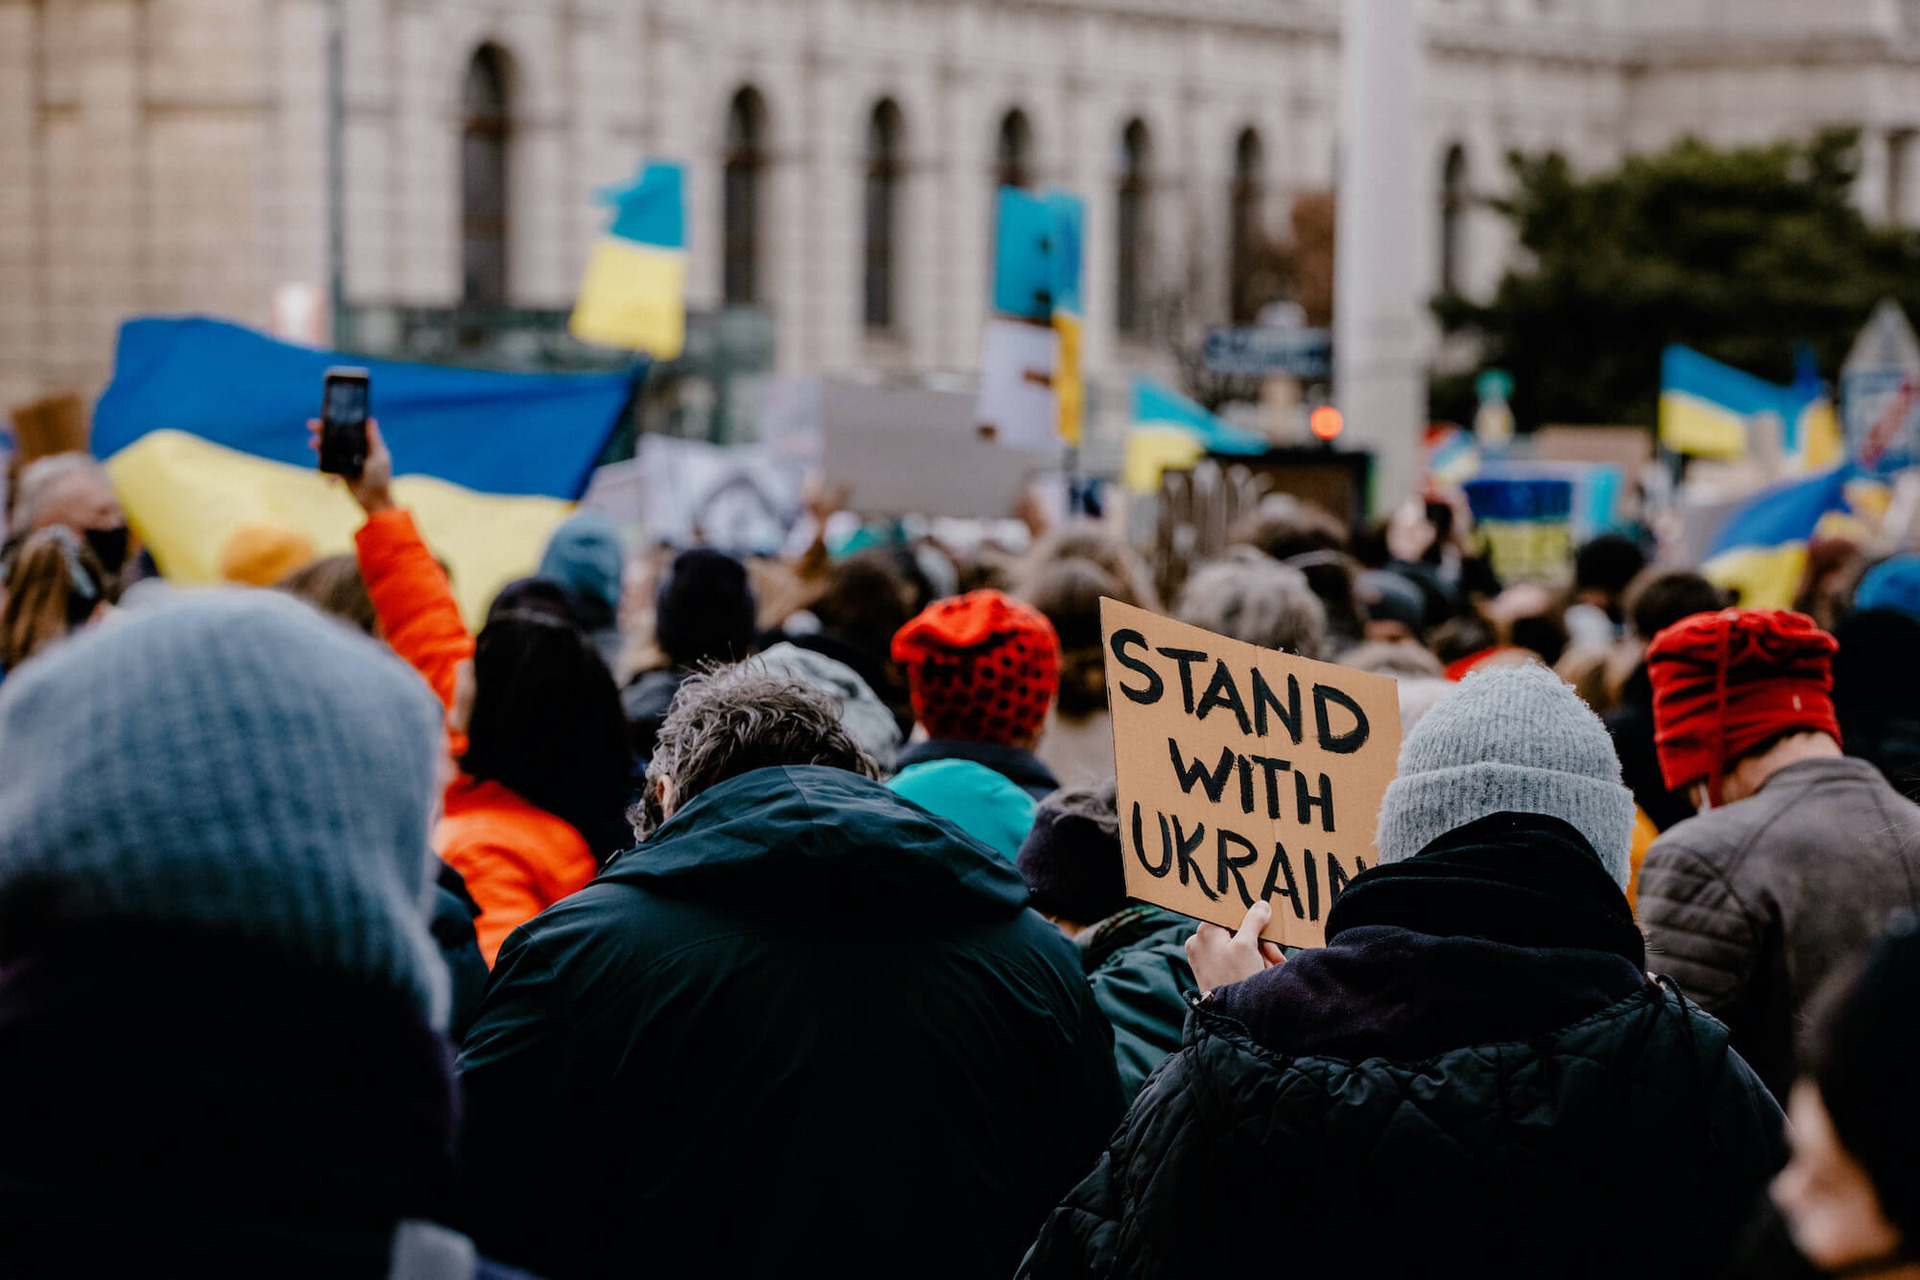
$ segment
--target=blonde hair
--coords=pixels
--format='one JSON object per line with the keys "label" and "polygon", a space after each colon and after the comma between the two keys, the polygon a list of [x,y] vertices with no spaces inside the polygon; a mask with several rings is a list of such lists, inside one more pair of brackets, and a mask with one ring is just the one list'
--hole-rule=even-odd
{"label": "blonde hair", "polygon": [[52,526],[29,535],[19,544],[6,571],[6,602],[0,610],[0,662],[11,670],[81,626],[108,597],[107,575],[99,561],[74,533],[63,526]]}

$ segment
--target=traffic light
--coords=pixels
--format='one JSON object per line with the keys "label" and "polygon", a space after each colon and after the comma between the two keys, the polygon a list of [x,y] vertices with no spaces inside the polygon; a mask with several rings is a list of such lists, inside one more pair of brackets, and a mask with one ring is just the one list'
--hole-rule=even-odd
{"label": "traffic light", "polygon": [[1309,419],[1309,426],[1312,434],[1324,443],[1331,443],[1340,435],[1344,427],[1344,419],[1342,413],[1331,405],[1321,405],[1313,410]]}

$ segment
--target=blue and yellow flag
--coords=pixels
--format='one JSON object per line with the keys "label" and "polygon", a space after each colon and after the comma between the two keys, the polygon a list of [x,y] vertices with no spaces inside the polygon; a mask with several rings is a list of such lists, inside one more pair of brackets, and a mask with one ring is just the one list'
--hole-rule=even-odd
{"label": "blue and yellow flag", "polygon": [[1149,378],[1137,377],[1133,383],[1133,421],[1126,436],[1123,460],[1123,483],[1128,490],[1144,497],[1158,492],[1163,471],[1189,469],[1208,453],[1255,455],[1266,452],[1268,444],[1264,436],[1238,428],[1213,414],[1198,403]]}
{"label": "blue and yellow flag", "polygon": [[647,161],[631,184],[598,192],[598,199],[616,210],[612,225],[597,240],[579,290],[568,330],[581,341],[673,359],[681,355],[685,340],[685,287],[687,268],[684,203],[684,166],[677,162]]}
{"label": "blue and yellow flag", "polygon": [[629,375],[526,375],[364,359],[282,343],[236,325],[207,319],[141,318],[121,326],[114,377],[95,409],[91,449],[103,459],[131,522],[167,578],[188,585],[217,582],[219,555],[229,539],[247,529],[293,529],[307,534],[322,555],[348,551],[363,516],[345,489],[316,470],[305,424],[319,412],[324,371],[332,365],[359,365],[370,371],[371,409],[394,456],[396,498],[414,511],[429,545],[450,565],[455,593],[469,622],[477,622],[501,585],[535,570],[547,538],[580,496],[631,392]]}
{"label": "blue and yellow flag", "polygon": [[1832,403],[1816,378],[1784,386],[1771,383],[1675,343],[1662,353],[1662,387],[1659,405],[1659,440],[1664,447],[1690,456],[1731,459],[1747,456],[1752,421],[1767,416],[1778,421],[1782,459],[1793,471],[1819,471],[1837,465],[1842,455],[1841,433]]}
{"label": "blue and yellow flag", "polygon": [[1059,358],[1053,381],[1059,412],[1059,434],[1066,444],[1077,447],[1082,442],[1085,410],[1085,391],[1082,359],[1083,306],[1082,301],[1082,245],[1085,203],[1077,196],[1061,190],[1050,190],[1045,198],[1053,226],[1048,244],[1051,282],[1051,322],[1059,337]]}
{"label": "blue and yellow flag", "polygon": [[1826,520],[1845,515],[1858,504],[1855,489],[1862,481],[1848,466],[1775,487],[1749,498],[1727,516],[1709,546],[1700,571],[1716,585],[1737,591],[1743,607],[1790,608],[1804,576],[1808,545]]}

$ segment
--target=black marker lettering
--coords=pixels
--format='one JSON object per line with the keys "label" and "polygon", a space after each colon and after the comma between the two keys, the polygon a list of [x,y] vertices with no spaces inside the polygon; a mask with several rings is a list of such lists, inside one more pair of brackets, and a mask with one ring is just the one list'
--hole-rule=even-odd
{"label": "black marker lettering", "polygon": [[1235,716],[1242,734],[1252,733],[1248,715],[1225,660],[1219,660],[1213,677],[1195,712],[1196,720],[1204,720],[1210,710],[1217,706],[1224,706],[1231,710]]}
{"label": "black marker lettering", "polygon": [[[1277,841],[1274,847],[1274,856],[1262,893],[1263,899],[1269,901],[1278,893],[1291,901],[1297,919],[1305,919],[1294,873],[1285,848]],[[1279,879],[1283,874],[1285,879],[1285,889],[1279,889]]]}
{"label": "black marker lettering", "polygon": [[1173,659],[1179,662],[1185,712],[1191,715],[1195,712],[1195,698],[1192,674],[1192,664],[1205,662],[1209,656],[1202,651],[1173,648],[1161,648],[1157,651],[1162,655]]}
{"label": "black marker lettering", "polygon": [[[1313,690],[1318,740],[1322,748],[1332,754],[1351,754],[1358,751],[1369,739],[1370,727],[1365,714],[1357,702],[1340,690],[1316,683]],[[1326,705],[1331,701],[1337,703],[1346,709],[1354,719],[1354,726],[1342,735],[1332,734]]]}
{"label": "black marker lettering", "polygon": [[[1245,907],[1252,907],[1253,901],[1241,873],[1241,868],[1256,864],[1258,857],[1257,847],[1249,840],[1227,829],[1216,829],[1218,869],[1218,887],[1221,894],[1227,893],[1229,873]],[[1246,851],[1243,857],[1229,857],[1227,847],[1230,842],[1237,844]]]}
{"label": "black marker lettering", "polygon": [[1168,741],[1171,759],[1184,793],[1190,795],[1196,782],[1201,785],[1210,802],[1220,803],[1227,780],[1234,767],[1235,755],[1231,748],[1223,747],[1219,761],[1212,773],[1196,758],[1189,767],[1184,761],[1176,740],[1170,737]]}
{"label": "black marker lettering", "polygon": [[1157,866],[1149,861],[1144,849],[1141,805],[1136,800],[1132,807],[1132,836],[1137,858],[1148,873],[1158,878],[1165,878],[1172,869],[1173,851],[1165,816],[1159,814],[1159,820],[1163,857]]}
{"label": "black marker lettering", "polygon": [[1334,814],[1330,780],[1325,773],[1319,774],[1319,793],[1318,797],[1311,795],[1305,774],[1295,772],[1298,820],[1302,826],[1309,825],[1313,809],[1317,806],[1321,809],[1323,830],[1331,833],[1334,829]]}
{"label": "black marker lettering", "polygon": [[1110,639],[1111,649],[1117,661],[1130,670],[1145,677],[1148,682],[1145,687],[1136,689],[1122,684],[1119,689],[1129,700],[1142,705],[1151,705],[1160,700],[1164,692],[1164,683],[1160,675],[1143,659],[1129,655],[1127,646],[1146,648],[1147,643],[1144,636],[1136,630],[1122,629],[1114,632]]}
{"label": "black marker lettering", "polygon": [[1302,741],[1300,692],[1297,678],[1290,673],[1287,678],[1288,704],[1283,707],[1261,672],[1256,669],[1252,674],[1255,730],[1258,737],[1268,736],[1268,711],[1270,707],[1297,746]]}
{"label": "black marker lettering", "polygon": [[1308,919],[1318,921],[1320,917],[1320,889],[1318,872],[1312,849],[1304,849],[1303,853],[1304,869],[1307,882],[1308,904]]}
{"label": "black marker lettering", "polygon": [[1280,800],[1276,775],[1290,769],[1289,761],[1255,755],[1249,758],[1252,763],[1260,766],[1265,776],[1268,817],[1273,820],[1280,819]]}
{"label": "black marker lettering", "polygon": [[1206,828],[1204,822],[1197,825],[1190,839],[1182,830],[1179,818],[1175,816],[1172,820],[1172,829],[1179,868],[1179,878],[1183,886],[1188,883],[1189,867],[1192,871],[1193,880],[1209,900],[1217,900],[1217,895],[1208,885],[1206,875],[1192,856],[1204,839]]}

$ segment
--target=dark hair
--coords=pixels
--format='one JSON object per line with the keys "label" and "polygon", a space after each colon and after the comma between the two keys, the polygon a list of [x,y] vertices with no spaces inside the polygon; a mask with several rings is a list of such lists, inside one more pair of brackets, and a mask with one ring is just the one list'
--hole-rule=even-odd
{"label": "dark hair", "polygon": [[1527,615],[1513,620],[1510,628],[1512,645],[1531,650],[1547,665],[1551,667],[1559,662],[1567,647],[1569,638],[1562,616],[1558,611]]}
{"label": "dark hair", "polygon": [[1350,531],[1333,515],[1316,504],[1285,494],[1273,494],[1264,499],[1255,513],[1236,527],[1230,538],[1231,542],[1253,546],[1277,560],[1285,561],[1294,556],[1317,551],[1345,551],[1351,541]]}
{"label": "dark hair", "polygon": [[677,554],[660,584],[655,603],[655,641],[676,667],[692,667],[712,661],[736,661],[749,656],[756,626],[756,608],[746,568],[739,559],[708,547],[695,547]]}
{"label": "dark hair", "polygon": [[891,555],[877,548],[870,548],[832,566],[823,591],[810,608],[823,630],[885,661],[890,651],[893,635],[915,615],[915,588]]}
{"label": "dark hair", "polygon": [[624,815],[630,796],[632,761],[628,726],[613,677],[587,637],[576,627],[548,612],[526,610],[496,610],[478,636],[474,659],[475,692],[462,768],[474,778],[499,782],[530,803],[566,821],[579,832],[600,861],[632,843]]}
{"label": "dark hair", "polygon": [[286,576],[276,585],[276,589],[301,599],[323,612],[346,622],[370,636],[377,635],[378,619],[359,568],[357,557],[351,554],[341,554],[316,560]]}
{"label": "dark hair", "polygon": [[1490,624],[1476,613],[1465,613],[1448,620],[1432,633],[1431,647],[1435,655],[1444,666],[1449,666],[1458,661],[1493,647],[1499,643],[1498,635]]}
{"label": "dark hair", "polygon": [[1070,557],[1041,566],[1025,594],[1027,600],[1052,622],[1060,644],[1059,715],[1079,720],[1106,708],[1107,701],[1099,603],[1103,595],[1131,605],[1139,602],[1100,565],[1088,559]]}
{"label": "dark hair", "polygon": [[1729,604],[1728,594],[1695,572],[1675,569],[1649,569],[1638,576],[1628,587],[1622,600],[1636,635],[1649,642],[1661,631],[1695,614],[1716,612]]}
{"label": "dark hair", "polygon": [[1162,612],[1162,602],[1154,587],[1148,566],[1130,546],[1095,522],[1077,519],[1051,529],[1038,540],[1023,559],[1013,594],[1030,600],[1040,578],[1052,564],[1071,559],[1090,561],[1104,571],[1122,590],[1114,597],[1153,612]]}
{"label": "dark hair", "polygon": [[1577,550],[1575,562],[1575,587],[1598,590],[1617,598],[1647,565],[1647,557],[1642,547],[1626,535],[1609,532],[1592,538]]}
{"label": "dark hair", "polygon": [[32,533],[8,549],[10,558],[4,566],[6,593],[4,608],[0,610],[0,661],[10,670],[83,625],[101,603],[110,601],[111,582],[97,557],[72,531],[63,526],[52,526]]}
{"label": "dark hair", "polygon": [[880,768],[843,725],[841,708],[831,696],[753,663],[714,668],[688,678],[679,686],[648,766],[642,802],[628,816],[643,839],[666,821],[656,786],[660,778],[672,779],[677,810],[702,793],[733,778],[761,768],[820,765],[842,769],[878,780]]}
{"label": "dark hair", "polygon": [[564,586],[550,579],[535,577],[515,579],[501,589],[489,606],[486,622],[491,623],[495,618],[514,613],[527,613],[550,617],[567,625],[584,627],[575,607],[575,598]]}

